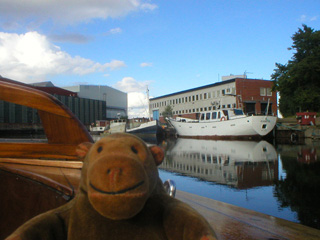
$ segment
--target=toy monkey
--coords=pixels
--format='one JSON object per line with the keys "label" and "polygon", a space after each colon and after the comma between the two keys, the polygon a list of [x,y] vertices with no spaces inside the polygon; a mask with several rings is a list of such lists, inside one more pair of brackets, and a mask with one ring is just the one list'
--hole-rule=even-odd
{"label": "toy monkey", "polygon": [[35,239],[59,240],[63,239],[74,240],[88,239],[97,240],[103,239],[110,240],[147,240],[212,240],[216,239],[214,232],[205,219],[188,205],[168,195],[165,191],[158,174],[157,166],[163,161],[164,155],[162,149],[156,146],[149,147],[139,138],[133,135],[121,133],[106,136],[95,143],[83,143],[78,146],[77,151],[78,156],[84,158],[79,190],[75,198],[65,205],[37,216],[24,224],[6,239],[14,240]]}

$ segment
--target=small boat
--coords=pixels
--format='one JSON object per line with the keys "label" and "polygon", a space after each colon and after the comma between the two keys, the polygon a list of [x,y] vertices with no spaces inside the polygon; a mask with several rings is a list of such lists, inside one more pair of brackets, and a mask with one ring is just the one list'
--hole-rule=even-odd
{"label": "small boat", "polygon": [[141,124],[140,126],[128,129],[127,127],[126,132],[128,133],[142,135],[151,135],[155,137],[158,137],[163,136],[164,132],[163,133],[163,129],[160,125],[158,120],[155,120],[147,122]]}
{"label": "small boat", "polygon": [[[78,190],[81,175],[82,161],[78,160],[75,151],[77,145],[83,142],[93,142],[92,138],[85,127],[68,108],[51,95],[29,87],[25,84],[0,77],[0,100],[37,109],[47,138],[41,141],[31,141],[31,139],[17,140],[12,141],[0,138],[0,229],[0,239],[4,239],[18,227],[31,218],[39,214],[62,205],[74,198]],[[176,197],[185,202],[202,214],[212,226],[218,236],[218,239],[293,239],[319,239],[320,231],[306,226],[263,214],[192,194],[177,190]]]}
{"label": "small boat", "polygon": [[94,135],[98,135],[108,129],[109,126],[106,120],[97,120],[96,123],[92,123],[89,128],[90,134]]}
{"label": "small boat", "polygon": [[124,119],[118,119],[110,121],[110,128],[105,130],[103,133],[100,133],[101,136],[103,136],[115,133],[124,133],[126,130],[126,120]]}
{"label": "small boat", "polygon": [[253,115],[249,116],[245,115],[241,109],[220,109],[218,110],[201,112],[198,120],[186,118],[178,117],[175,119],[167,118],[168,121],[176,131],[179,137],[213,139],[249,139],[264,136],[271,132],[275,128],[277,117],[264,115],[265,116],[259,116]]}

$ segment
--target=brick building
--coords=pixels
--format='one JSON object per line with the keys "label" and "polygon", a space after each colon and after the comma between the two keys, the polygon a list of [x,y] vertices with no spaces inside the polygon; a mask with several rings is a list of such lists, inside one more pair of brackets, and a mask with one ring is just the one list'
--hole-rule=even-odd
{"label": "brick building", "polygon": [[247,114],[253,114],[258,115],[262,114],[277,115],[277,93],[271,91],[273,85],[273,81],[254,79],[249,79],[242,75],[240,76],[233,76],[223,77],[221,82],[216,83],[199,87],[178,92],[150,99],[150,111],[152,114],[153,119],[157,119],[163,121],[162,113],[169,104],[172,108],[174,117],[179,116],[196,119],[200,112],[213,110],[221,108],[241,108]]}

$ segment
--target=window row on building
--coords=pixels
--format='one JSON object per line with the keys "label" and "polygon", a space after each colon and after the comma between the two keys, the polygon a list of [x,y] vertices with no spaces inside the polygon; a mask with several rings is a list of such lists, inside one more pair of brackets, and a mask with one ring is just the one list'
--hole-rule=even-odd
{"label": "window row on building", "polygon": [[[193,113],[197,113],[205,111],[209,111],[218,109],[218,107],[216,106],[211,106],[207,107],[203,107],[190,109],[185,109],[173,111],[173,114],[177,114],[175,115],[182,114]],[[227,105],[222,104],[221,107],[222,108],[236,108],[236,104],[234,103],[232,104],[225,104]],[[160,116],[162,116],[162,113],[160,113]]]}
{"label": "window row on building", "polygon": [[188,96],[178,97],[158,102],[152,104],[151,107],[153,108],[157,108],[169,105],[171,105],[169,106],[181,104],[190,103],[197,101],[201,101],[210,99],[219,98],[227,94],[234,95],[235,93],[235,89],[234,87],[232,88],[228,88],[220,90],[213,91],[202,93],[196,94],[192,94]]}

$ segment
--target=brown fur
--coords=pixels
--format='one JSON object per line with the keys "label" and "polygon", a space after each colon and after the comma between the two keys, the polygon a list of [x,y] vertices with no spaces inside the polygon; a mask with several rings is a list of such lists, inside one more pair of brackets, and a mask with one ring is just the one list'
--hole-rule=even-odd
{"label": "brown fur", "polygon": [[35,217],[16,230],[8,239],[88,239],[98,240],[103,239],[113,240],[135,239],[172,240],[176,239],[193,240],[212,240],[216,239],[213,231],[203,217],[187,205],[178,200],[171,197],[165,192],[161,181],[158,175],[157,167],[163,160],[163,152],[158,146],[147,147],[143,141],[133,135],[125,134],[113,134],[100,140],[94,144],[88,143],[80,144],[77,150],[79,156],[85,157],[82,173],[79,192],[75,198],[65,205]]}

